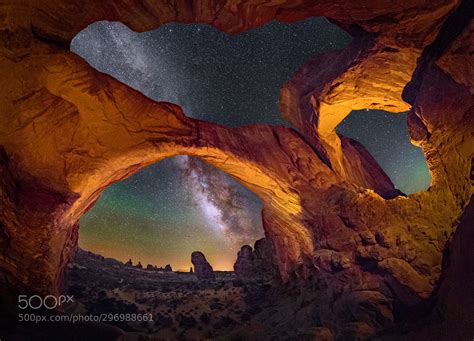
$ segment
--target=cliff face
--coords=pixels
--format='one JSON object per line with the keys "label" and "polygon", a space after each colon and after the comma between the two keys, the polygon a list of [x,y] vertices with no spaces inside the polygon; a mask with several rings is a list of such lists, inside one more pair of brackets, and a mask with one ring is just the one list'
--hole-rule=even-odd
{"label": "cliff face", "polygon": [[[266,235],[273,241],[283,282],[319,285],[323,325],[363,321],[373,333],[403,319],[404,313],[424,304],[440,283],[443,253],[472,194],[473,116],[472,51],[473,41],[470,2],[446,1],[317,1],[167,1],[152,3],[130,0],[108,1],[30,1],[4,1],[0,7],[0,86],[2,93],[0,100],[0,278],[3,290],[32,291],[47,294],[59,290],[62,273],[77,245],[78,220],[108,186],[161,159],[180,154],[197,156],[232,175],[260,197],[265,206],[262,214]],[[282,87],[280,104],[283,116],[299,130],[258,125],[232,129],[188,118],[176,105],[155,102],[110,77],[97,72],[67,49],[69,41],[82,29],[97,20],[118,20],[139,31],[149,30],[167,22],[205,22],[229,33],[239,33],[274,19],[292,21],[315,15],[324,16],[346,29],[355,37],[348,48],[318,56],[306,64]],[[396,112],[410,109],[408,122],[413,143],[419,145],[425,154],[433,180],[430,190],[402,197],[368,152],[358,143],[335,133],[335,127],[352,109],[373,108]],[[363,312],[367,309],[382,319],[372,320]],[[353,314],[343,314],[349,304]]]}

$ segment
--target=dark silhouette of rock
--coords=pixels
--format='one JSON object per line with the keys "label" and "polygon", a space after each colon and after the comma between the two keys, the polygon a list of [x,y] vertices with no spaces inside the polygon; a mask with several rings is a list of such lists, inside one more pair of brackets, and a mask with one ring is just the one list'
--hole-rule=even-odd
{"label": "dark silhouette of rock", "polygon": [[193,269],[193,267],[190,267],[190,271],[188,272],[193,273],[194,272]]}
{"label": "dark silhouette of rock", "polygon": [[270,240],[264,238],[256,240],[253,251],[251,246],[247,245],[242,246],[241,250],[238,252],[237,259],[234,265],[234,271],[237,277],[241,279],[269,279],[276,278],[278,274],[277,262],[273,246]]}
{"label": "dark silhouette of rock", "polygon": [[169,264],[167,264],[164,269],[165,272],[171,272],[173,271],[171,265]]}
{"label": "dark silhouette of rock", "polygon": [[135,267],[139,269],[143,269],[143,267],[140,261],[139,261],[137,265]]}
{"label": "dark silhouette of rock", "polygon": [[194,267],[195,270],[194,274],[195,273],[199,280],[215,280],[215,275],[212,267],[207,261],[204,254],[200,251],[196,251],[192,253],[191,257],[191,261]]}
{"label": "dark silhouette of rock", "polygon": [[255,258],[253,252],[252,247],[248,245],[244,245],[238,253],[236,261],[234,265],[234,271],[238,278],[245,278],[254,277],[257,271],[255,262]]}
{"label": "dark silhouette of rock", "polygon": [[254,247],[254,253],[257,266],[260,270],[263,276],[267,276],[274,279],[279,279],[278,264],[274,247],[270,239],[266,238],[261,238],[255,242]]}
{"label": "dark silhouette of rock", "polygon": [[150,271],[155,270],[155,266],[154,266],[150,264],[149,263],[146,267],[146,270]]}
{"label": "dark silhouette of rock", "polygon": [[133,263],[131,259],[130,259],[124,264],[127,266],[132,267],[133,265]]}

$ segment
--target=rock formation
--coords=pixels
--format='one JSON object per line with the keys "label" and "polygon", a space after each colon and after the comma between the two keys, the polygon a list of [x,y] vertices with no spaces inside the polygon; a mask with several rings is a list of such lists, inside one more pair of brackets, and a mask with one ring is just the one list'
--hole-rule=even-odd
{"label": "rock formation", "polygon": [[275,256],[275,252],[274,247],[270,239],[266,238],[261,238],[255,242],[254,247],[254,254],[256,261],[257,268],[261,268],[260,272],[264,278],[275,279],[279,279],[278,268],[278,264],[277,260]]}
{"label": "rock formation", "polygon": [[202,252],[196,251],[192,253],[191,257],[191,261],[194,267],[194,272],[198,279],[201,280],[215,280],[215,275],[212,267],[208,262],[205,257],[205,256]]}
{"label": "rock formation", "polygon": [[139,261],[134,267],[138,269],[143,269],[143,267],[140,261]]}
{"label": "rock formation", "polygon": [[257,270],[255,263],[255,259],[253,253],[252,247],[248,245],[243,245],[237,255],[236,261],[233,267],[235,273],[237,277],[242,278],[251,278],[256,276]]}
{"label": "rock formation", "polygon": [[[419,311],[434,299],[445,304],[459,298],[448,291],[446,283],[457,278],[464,256],[449,247],[461,216],[472,195],[473,165],[473,39],[472,1],[449,0],[417,1],[334,0],[308,1],[159,1],[144,5],[139,0],[91,1],[5,0],[0,8],[0,89],[0,283],[4,298],[1,304],[16,303],[17,293],[33,292],[44,295],[58,293],[64,270],[77,247],[79,220],[108,185],[125,178],[154,162],[179,154],[194,155],[235,177],[259,196],[264,206],[262,217],[265,231],[275,248],[279,271],[284,282],[320,288],[316,327],[337,329],[342,333],[380,333]],[[347,48],[317,56],[302,67],[281,89],[280,108],[293,127],[255,125],[232,129],[187,117],[177,105],[155,102],[114,79],[95,70],[68,49],[70,40],[87,25],[100,20],[120,21],[137,31],[146,31],[170,21],[207,23],[229,33],[239,33],[275,19],[290,22],[312,16],[324,16],[350,33],[354,39]],[[408,120],[412,143],[421,147],[433,178],[429,190],[402,197],[362,144],[335,133],[335,127],[352,110],[365,108],[382,109],[394,112],[410,110]],[[458,260],[445,268],[442,261],[451,253]],[[441,318],[450,319],[456,314],[445,314]]]}
{"label": "rock formation", "polygon": [[133,265],[133,263],[131,259],[130,259],[124,264],[127,266],[132,267]]}
{"label": "rock formation", "polygon": [[277,278],[277,262],[274,256],[274,249],[271,241],[265,238],[263,238],[256,241],[253,250],[251,246],[247,245],[242,246],[240,251],[238,253],[236,261],[234,265],[234,271],[237,277],[244,279],[273,279]]}
{"label": "rock formation", "polygon": [[167,272],[171,272],[173,271],[171,266],[172,265],[168,264],[164,267],[164,271]]}

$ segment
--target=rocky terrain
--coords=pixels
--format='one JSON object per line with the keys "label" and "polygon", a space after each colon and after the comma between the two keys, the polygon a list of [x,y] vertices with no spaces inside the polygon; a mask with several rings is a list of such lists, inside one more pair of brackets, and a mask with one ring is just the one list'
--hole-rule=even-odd
{"label": "rocky terrain", "polygon": [[[314,327],[315,321],[324,320],[325,316],[318,314],[320,299],[316,291],[293,287],[282,286],[280,280],[248,271],[239,277],[232,272],[205,272],[206,276],[199,276],[194,272],[168,272],[140,269],[80,249],[68,267],[64,294],[74,295],[74,304],[67,306],[64,312],[69,314],[151,314],[153,321],[122,321],[110,322],[93,327],[102,332],[109,331],[107,325],[115,327],[112,332],[119,336],[124,336],[128,340],[195,340],[210,339],[233,340],[342,340],[363,339],[372,335],[373,331],[367,323],[355,321],[344,329],[336,331],[323,327]],[[363,299],[384,304],[382,297],[374,295],[372,291],[361,291]],[[343,306],[331,308],[347,314],[354,314],[349,305],[357,302],[345,302]],[[379,321],[391,318],[388,308],[384,314],[377,317]],[[195,252],[194,259],[198,253],[200,261],[204,255],[200,252]],[[247,252],[250,246],[241,248]],[[238,256],[242,259],[242,250]],[[380,335],[389,338],[391,335]]]}
{"label": "rocky terrain", "polygon": [[68,267],[65,294],[74,295],[75,303],[67,307],[67,312],[73,314],[128,314],[151,314],[153,321],[127,322],[111,323],[124,331],[129,339],[145,334],[150,338],[159,340],[215,338],[228,335],[242,327],[252,329],[250,320],[262,310],[261,304],[270,292],[272,281],[241,281],[231,272],[212,272],[214,278],[199,279],[195,273],[153,271],[130,267],[118,261],[102,257],[80,249]]}

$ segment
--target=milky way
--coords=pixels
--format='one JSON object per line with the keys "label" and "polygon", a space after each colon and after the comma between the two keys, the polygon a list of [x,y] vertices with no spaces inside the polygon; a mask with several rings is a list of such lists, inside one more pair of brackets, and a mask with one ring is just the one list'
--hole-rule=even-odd
{"label": "milky way", "polygon": [[[154,31],[138,34],[119,23],[102,22],[92,25],[83,31],[72,41],[71,50],[81,56],[95,68],[112,76],[157,101],[168,101],[180,105],[188,116],[234,127],[252,123],[285,124],[278,107],[279,88],[306,61],[317,54],[345,46],[351,39],[348,34],[322,18],[312,18],[291,25],[273,22],[257,29],[234,36],[227,35],[203,24],[167,24]],[[195,250],[203,251],[216,269],[230,269],[241,244],[251,244],[263,235],[260,200],[233,179],[195,158],[180,156],[151,166],[106,190],[94,208],[81,219],[80,245],[95,252],[125,260],[129,258],[160,265],[169,263],[183,269],[189,267],[189,254]],[[386,114],[372,115],[370,120],[363,120],[353,113],[338,127],[338,131],[361,140],[399,187],[408,194],[426,188],[429,183],[425,162],[420,150],[410,145],[405,117]],[[385,145],[384,134],[392,130],[398,132],[396,146]]]}
{"label": "milky way", "polygon": [[177,158],[179,166],[185,176],[185,181],[184,185],[190,189],[194,203],[198,207],[205,217],[218,232],[222,232],[229,240],[232,243],[239,246],[244,244],[248,240],[253,241],[262,236],[260,229],[256,229],[249,214],[245,196],[241,194],[240,188],[233,182],[224,173],[216,171],[213,167],[202,162],[197,159],[186,156],[181,156]]}

